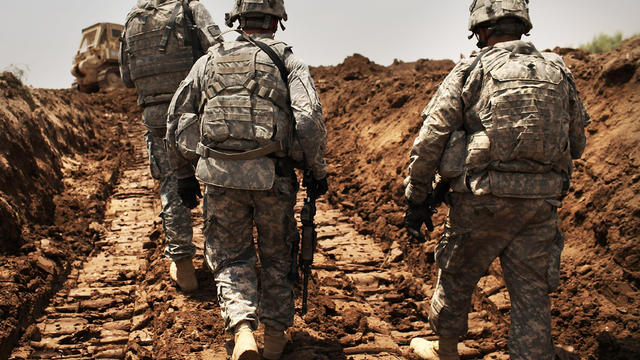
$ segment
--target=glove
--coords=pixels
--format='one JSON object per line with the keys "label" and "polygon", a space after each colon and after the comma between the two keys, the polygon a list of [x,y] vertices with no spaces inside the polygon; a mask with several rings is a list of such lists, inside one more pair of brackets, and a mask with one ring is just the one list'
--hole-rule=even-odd
{"label": "glove", "polygon": [[308,195],[314,198],[317,198],[327,193],[328,189],[328,183],[326,177],[320,180],[316,180],[311,173],[306,173],[303,179],[303,187],[307,188]]}
{"label": "glove", "polygon": [[429,232],[433,231],[434,227],[431,218],[434,212],[433,210],[426,205],[426,203],[418,204],[410,202],[405,214],[404,225],[410,237],[410,241],[414,243],[422,243],[426,242],[425,236],[421,231],[422,224],[424,224]]}
{"label": "glove", "polygon": [[193,209],[198,206],[198,198],[202,198],[199,181],[194,177],[196,176],[192,176],[184,179],[178,179],[178,194],[181,199],[184,206],[190,209]]}

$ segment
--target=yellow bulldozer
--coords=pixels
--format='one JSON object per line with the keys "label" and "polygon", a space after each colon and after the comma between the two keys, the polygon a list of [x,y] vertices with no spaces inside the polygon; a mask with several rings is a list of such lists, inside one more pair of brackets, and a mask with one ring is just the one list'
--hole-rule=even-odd
{"label": "yellow bulldozer", "polygon": [[79,48],[74,58],[71,73],[76,79],[72,86],[82,92],[111,91],[109,90],[125,87],[121,80],[118,64],[118,58],[120,43],[120,38],[124,28],[122,25],[111,23],[97,23],[82,30],[82,36]]}

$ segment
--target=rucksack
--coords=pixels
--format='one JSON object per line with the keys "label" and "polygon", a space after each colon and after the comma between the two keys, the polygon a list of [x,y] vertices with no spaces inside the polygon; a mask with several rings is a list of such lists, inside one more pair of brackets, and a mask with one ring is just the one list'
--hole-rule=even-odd
{"label": "rucksack", "polygon": [[124,39],[129,60],[131,77],[138,91],[142,105],[149,105],[156,103],[169,101],[181,81],[185,78],[193,64],[204,53],[201,48],[200,41],[195,30],[195,23],[188,2],[184,0],[159,3],[151,1],[139,6],[130,13],[126,21]]}

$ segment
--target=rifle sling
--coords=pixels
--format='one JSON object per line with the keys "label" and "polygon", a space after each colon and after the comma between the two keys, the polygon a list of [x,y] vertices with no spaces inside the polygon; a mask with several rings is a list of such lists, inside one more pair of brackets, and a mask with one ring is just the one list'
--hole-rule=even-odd
{"label": "rifle sling", "polygon": [[191,9],[186,1],[183,0],[181,1],[184,15],[184,22],[185,42],[185,46],[190,44],[192,48],[193,62],[194,64],[204,53],[197,32],[197,25],[194,18],[193,13]]}
{"label": "rifle sling", "polygon": [[288,77],[289,73],[283,61],[270,46],[265,43],[255,39],[251,39],[251,41],[269,56],[269,57],[274,63],[279,70],[281,77],[285,84],[288,84]]}
{"label": "rifle sling", "polygon": [[166,52],[167,45],[169,40],[169,36],[172,34],[175,29],[176,22],[179,10],[183,3],[180,2],[175,6],[169,21],[165,27],[165,31],[161,40],[159,51],[163,53]]}

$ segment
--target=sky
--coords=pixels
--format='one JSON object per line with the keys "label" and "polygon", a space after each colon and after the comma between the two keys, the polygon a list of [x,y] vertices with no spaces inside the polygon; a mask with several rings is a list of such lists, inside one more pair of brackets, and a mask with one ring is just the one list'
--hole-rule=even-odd
{"label": "sky", "polygon": [[[408,62],[420,59],[451,59],[455,61],[475,49],[475,39],[468,40],[468,21],[470,0],[285,0],[289,21],[285,23],[287,30],[278,32],[277,37],[293,46],[294,52],[310,65],[333,65],[341,63],[345,58],[357,52],[382,65],[388,65],[396,59]],[[0,15],[0,72],[13,65],[26,70],[25,83],[38,88],[69,88],[73,80],[70,70],[72,61],[80,41],[81,29],[99,22],[123,23],[129,9],[135,4],[135,0],[27,0],[13,1],[3,0],[3,9]],[[575,47],[588,42],[599,33],[613,34],[620,30],[625,36],[640,33],[640,0],[530,0],[530,10],[534,27],[528,40],[533,42],[540,50],[557,47]],[[200,0],[211,12],[216,22],[224,31],[224,14],[230,10],[234,0]]]}

